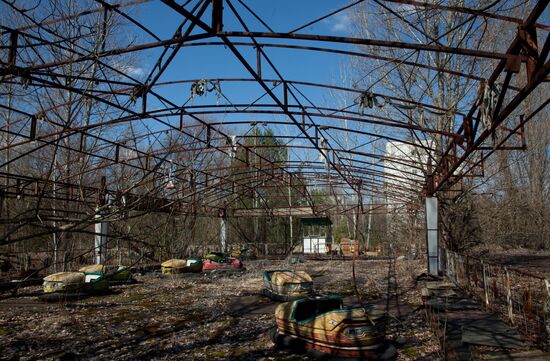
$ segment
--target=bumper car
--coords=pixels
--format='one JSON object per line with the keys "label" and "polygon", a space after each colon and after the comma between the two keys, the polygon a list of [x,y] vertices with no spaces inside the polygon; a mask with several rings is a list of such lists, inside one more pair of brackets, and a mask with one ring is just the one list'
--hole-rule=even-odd
{"label": "bumper car", "polygon": [[188,259],[173,259],[166,261],[161,264],[161,268],[162,274],[166,275],[170,275],[184,273],[196,273],[201,272],[203,265],[202,261],[199,259],[190,258]]}
{"label": "bumper car", "polygon": [[43,288],[44,293],[38,298],[46,302],[55,302],[76,300],[99,294],[107,293],[109,286],[109,282],[101,275],[87,275],[83,272],[60,272],[44,277]]}
{"label": "bumper car", "polygon": [[135,279],[133,279],[131,271],[128,267],[122,266],[108,265],[97,264],[81,267],[78,271],[84,273],[86,277],[86,282],[92,279],[97,279],[103,277],[108,281],[109,285],[117,285],[135,283]]}
{"label": "bumper car", "polygon": [[237,258],[241,260],[252,260],[256,259],[256,257],[253,251],[247,248],[243,248],[241,249],[232,251],[231,253],[231,257]]}
{"label": "bumper car", "polygon": [[210,253],[205,256],[203,262],[202,271],[234,271],[243,270],[243,266],[242,262],[238,259],[233,257],[228,257],[222,253]]}
{"label": "bumper car", "polygon": [[368,360],[378,360],[382,361],[395,359],[396,353],[395,347],[385,342],[386,313],[372,306],[362,307],[344,307],[342,298],[337,296],[307,298],[281,304],[276,308],[275,315],[277,327],[273,335],[273,341],[278,346],[285,347],[307,352],[321,359]]}
{"label": "bumper car", "polygon": [[263,275],[263,281],[264,285],[263,294],[273,300],[278,301],[291,301],[311,296],[313,293],[313,282],[310,276],[306,272],[300,271],[294,272],[290,270],[272,270],[270,271],[265,271]]}

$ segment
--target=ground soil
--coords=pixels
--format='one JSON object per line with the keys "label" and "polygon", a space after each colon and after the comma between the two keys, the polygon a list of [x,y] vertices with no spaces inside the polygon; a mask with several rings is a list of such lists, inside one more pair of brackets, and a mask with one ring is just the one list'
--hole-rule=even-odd
{"label": "ground soil", "polygon": [[[141,283],[114,288],[113,294],[62,304],[45,304],[38,300],[40,286],[23,288],[15,294],[5,293],[0,295],[0,359],[13,360],[56,359],[65,360],[88,359],[133,360],[138,359],[169,360],[309,360],[308,355],[295,355],[287,351],[277,349],[271,341],[270,332],[275,326],[273,314],[276,303],[261,295],[263,270],[290,267],[308,272],[313,276],[316,289],[321,294],[342,294],[348,304],[358,304],[352,273],[353,261],[310,261],[290,266],[282,261],[257,260],[246,262],[246,272],[227,275],[215,274],[192,274],[176,277],[163,277],[155,275],[136,276]],[[392,298],[389,307],[391,322],[388,328],[388,337],[398,348],[398,360],[441,360],[441,349],[426,320],[419,293],[415,286],[415,276],[423,272],[423,264],[417,261],[401,260],[396,264],[398,299]],[[355,265],[356,285],[362,301],[386,306],[388,261],[357,261]]]}
{"label": "ground soil", "polygon": [[504,265],[521,271],[531,273],[543,277],[550,278],[550,251],[539,251],[524,249],[514,249],[510,250],[499,250],[487,251],[479,256],[487,261]]}

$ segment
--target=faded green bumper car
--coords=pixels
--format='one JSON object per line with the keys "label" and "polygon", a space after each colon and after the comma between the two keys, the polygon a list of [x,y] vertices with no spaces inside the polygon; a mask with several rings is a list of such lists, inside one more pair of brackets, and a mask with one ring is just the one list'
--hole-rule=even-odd
{"label": "faded green bumper car", "polygon": [[203,263],[201,259],[193,258],[189,258],[185,259],[171,259],[166,261],[161,264],[161,268],[162,274],[166,275],[170,275],[184,273],[199,273],[202,271]]}
{"label": "faded green bumper car", "polygon": [[95,264],[97,265],[90,265],[79,268],[79,272],[83,272],[86,276],[86,281],[99,278],[105,278],[110,285],[118,285],[134,283],[137,281],[132,277],[132,274],[129,268],[124,266]]}

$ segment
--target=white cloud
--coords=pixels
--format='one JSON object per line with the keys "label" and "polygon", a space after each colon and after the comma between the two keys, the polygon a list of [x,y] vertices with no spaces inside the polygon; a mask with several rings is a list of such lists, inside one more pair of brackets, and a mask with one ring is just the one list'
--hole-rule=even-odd
{"label": "white cloud", "polygon": [[123,71],[126,73],[131,76],[135,77],[139,77],[144,75],[145,73],[143,68],[130,65],[125,65]]}
{"label": "white cloud", "polygon": [[326,19],[326,23],[329,25],[331,32],[336,33],[347,33],[351,32],[352,17],[350,15],[347,11],[343,11],[332,16]]}
{"label": "white cloud", "polygon": [[112,65],[119,71],[128,75],[128,76],[135,77],[139,78],[145,75],[145,69],[141,67],[128,64],[122,64],[118,62]]}
{"label": "white cloud", "polygon": [[398,12],[399,13],[407,13],[401,15],[411,15],[418,10],[416,6],[412,5],[404,4],[396,4],[394,10]]}

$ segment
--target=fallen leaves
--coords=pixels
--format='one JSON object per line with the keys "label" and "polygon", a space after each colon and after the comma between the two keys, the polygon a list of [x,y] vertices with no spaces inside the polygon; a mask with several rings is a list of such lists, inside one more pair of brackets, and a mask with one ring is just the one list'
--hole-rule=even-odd
{"label": "fallen leaves", "polygon": [[[308,355],[294,355],[287,351],[275,349],[268,333],[275,327],[272,302],[260,295],[263,269],[289,268],[283,261],[261,261],[246,262],[247,272],[228,275],[182,275],[171,277],[162,277],[151,275],[138,277],[141,283],[116,288],[117,293],[101,297],[94,297],[69,304],[42,304],[33,296],[0,300],[0,347],[3,359],[12,360],[53,359],[106,359],[129,360],[141,359],[222,360],[309,360]],[[438,343],[423,320],[423,313],[417,310],[403,315],[394,315],[390,324],[388,338],[398,343],[399,360],[439,360]],[[348,303],[356,302],[351,274],[351,261],[310,261],[290,267],[313,274],[317,293],[344,293]],[[383,304],[386,290],[387,265],[386,261],[358,261],[356,265],[357,285],[362,299]],[[420,296],[412,284],[411,272],[420,271],[419,264],[413,261],[399,261],[397,271],[401,291],[399,301],[412,310],[420,304]]]}

